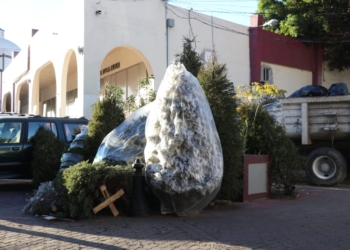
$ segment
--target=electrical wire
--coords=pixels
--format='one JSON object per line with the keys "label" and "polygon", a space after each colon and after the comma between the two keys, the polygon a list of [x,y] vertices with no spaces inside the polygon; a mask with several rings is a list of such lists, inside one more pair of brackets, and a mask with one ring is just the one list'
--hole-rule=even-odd
{"label": "electrical wire", "polygon": [[[193,1],[171,0],[173,1],[168,1],[177,4],[181,4],[189,6],[196,12],[217,13],[240,14],[260,14],[264,15],[266,13],[264,12],[243,12],[234,10],[233,8],[231,11],[229,7],[238,7],[243,8],[241,7],[253,8],[250,6],[234,5],[230,5],[226,3],[252,2],[254,1],[257,2],[256,0],[249,0],[244,1],[240,0],[222,1],[219,0],[215,1],[204,1],[206,0]],[[349,15],[350,17],[350,12],[336,13],[332,13],[324,12],[320,11],[319,13],[313,13],[313,15]],[[315,12],[317,12],[317,8],[313,7],[310,6],[309,8],[305,8],[303,9],[311,10],[315,10]],[[219,3],[224,3],[224,5],[220,5]]]}
{"label": "electrical wire", "polygon": [[[218,24],[213,23],[212,25],[211,20],[206,19],[203,14],[199,14],[196,12],[192,12],[192,13],[191,17],[188,17],[185,9],[170,4],[166,5],[164,4],[165,8],[166,8],[179,18],[184,19],[189,19],[197,20],[197,21],[209,26],[213,26],[214,28],[237,34],[246,36],[251,37],[256,37],[260,39],[273,40],[281,41],[286,42],[295,42],[316,43],[346,43],[350,42],[350,38],[344,38],[349,40],[334,41],[330,40],[312,39],[299,39],[297,38],[289,39],[270,37],[262,36],[258,36],[246,33],[229,28],[226,26]],[[256,28],[257,27],[252,27],[252,29]]]}

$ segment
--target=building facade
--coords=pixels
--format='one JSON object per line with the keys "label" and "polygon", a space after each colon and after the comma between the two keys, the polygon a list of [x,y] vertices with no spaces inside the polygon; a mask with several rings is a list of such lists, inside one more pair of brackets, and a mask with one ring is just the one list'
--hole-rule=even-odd
{"label": "building facade", "polygon": [[4,72],[11,62],[13,58],[17,56],[17,55],[20,51],[20,49],[17,45],[10,41],[6,39],[5,38],[5,32],[4,30],[0,28],[0,106],[1,108],[2,98],[2,85]]}
{"label": "building facade", "polygon": [[153,76],[152,89],[157,90],[168,66],[178,53],[182,52],[184,44],[184,37],[195,38],[194,48],[205,60],[214,50],[220,63],[225,63],[228,70],[228,77],[236,86],[254,81],[267,80],[290,93],[305,85],[312,84],[329,85],[333,82],[345,82],[350,74],[344,71],[341,75],[327,71],[322,60],[322,50],[314,44],[311,48],[297,41],[293,43],[282,42],[286,38],[264,30],[260,27],[262,20],[259,16],[252,16],[251,28],[170,5],[167,1],[157,0],[129,1],[95,0],[67,0],[50,20],[47,20],[46,26],[38,31],[34,29],[29,47],[22,50],[6,69],[3,75],[1,96],[2,100],[1,111],[37,114],[44,116],[63,116],[91,118],[93,104],[98,100],[101,90],[106,82],[121,87],[126,98],[136,94],[139,80]]}
{"label": "building facade", "polygon": [[[92,114],[92,105],[98,100],[101,89],[106,81],[124,89],[125,97],[136,94],[138,79],[154,76],[153,87],[157,91],[167,67],[177,54],[183,52],[183,37],[196,38],[195,47],[196,51],[204,56],[209,54],[214,49],[221,63],[226,63],[229,73],[230,80],[236,83],[245,83],[249,78],[249,41],[247,27],[190,11],[170,5],[166,1],[156,0],[132,1],[118,1],[102,0],[98,1],[82,0],[75,1],[67,1],[47,25],[46,27],[33,34],[29,48],[21,52],[6,70],[3,83],[3,96],[4,104],[1,111],[12,111],[37,114],[45,116],[65,116],[78,117],[83,116],[90,118]],[[237,34],[237,30],[245,35]]]}
{"label": "building facade", "polygon": [[288,96],[298,89],[307,85],[319,85],[328,88],[334,83],[343,82],[347,84],[350,90],[350,70],[346,70],[342,72],[334,71],[330,71],[327,65],[327,62],[323,61],[323,51],[321,43],[305,43],[301,42],[297,39],[270,32],[261,28],[264,22],[262,15],[255,15],[251,17],[249,30],[250,64],[251,73],[250,78],[252,82],[264,81],[275,84],[281,89],[287,90],[286,96]]}

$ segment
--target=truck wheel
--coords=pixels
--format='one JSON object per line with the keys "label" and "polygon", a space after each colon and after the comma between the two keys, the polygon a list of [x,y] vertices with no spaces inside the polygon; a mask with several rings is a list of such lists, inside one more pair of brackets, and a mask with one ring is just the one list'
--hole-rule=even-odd
{"label": "truck wheel", "polygon": [[306,172],[309,177],[313,183],[317,185],[328,186],[333,186],[338,184],[344,181],[347,176],[347,163],[345,159],[341,153],[334,149],[325,147],[323,148],[319,148],[313,151],[308,155],[307,160]]}

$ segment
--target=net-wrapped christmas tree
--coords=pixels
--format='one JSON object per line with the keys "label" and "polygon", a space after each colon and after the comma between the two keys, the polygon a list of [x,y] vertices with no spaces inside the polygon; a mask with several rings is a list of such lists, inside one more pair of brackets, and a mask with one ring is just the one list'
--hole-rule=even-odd
{"label": "net-wrapped christmas tree", "polygon": [[194,215],[200,212],[216,195],[220,188],[223,174],[223,160],[221,144],[207,99],[198,81],[181,63],[175,62],[168,67],[158,91],[154,107],[150,112],[147,120],[145,133],[147,141],[145,151],[146,168],[145,168],[146,180],[153,192],[161,201],[161,213],[175,213],[180,216]]}
{"label": "net-wrapped christmas tree", "polygon": [[150,111],[154,106],[153,102],[142,107],[134,112],[129,116],[117,127],[108,134],[104,139],[99,147],[93,163],[102,162],[100,161],[108,162],[114,165],[118,165],[127,166],[131,167],[136,159],[140,159],[144,162],[144,151],[146,143],[145,132],[145,126],[148,115]]}

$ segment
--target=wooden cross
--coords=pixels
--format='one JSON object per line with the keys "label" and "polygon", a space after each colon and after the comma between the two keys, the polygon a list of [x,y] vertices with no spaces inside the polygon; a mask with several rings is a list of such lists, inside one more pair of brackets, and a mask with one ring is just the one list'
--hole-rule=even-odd
{"label": "wooden cross", "polygon": [[116,217],[119,213],[114,204],[112,203],[116,200],[121,197],[124,193],[123,189],[121,189],[114,194],[115,195],[110,196],[105,185],[101,185],[103,186],[100,186],[100,191],[101,189],[102,194],[106,200],[94,208],[93,209],[93,210],[95,214],[107,206],[109,206],[114,216]]}

